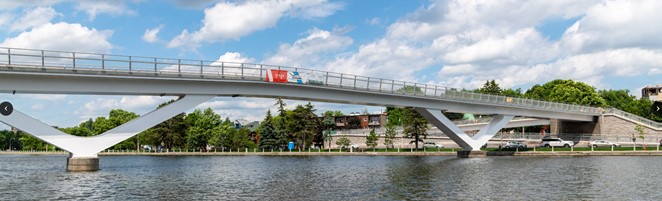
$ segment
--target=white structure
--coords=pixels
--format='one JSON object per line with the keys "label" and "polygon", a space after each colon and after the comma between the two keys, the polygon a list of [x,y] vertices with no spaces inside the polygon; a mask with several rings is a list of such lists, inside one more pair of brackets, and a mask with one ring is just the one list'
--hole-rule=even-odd
{"label": "white structure", "polygon": [[[90,137],[77,137],[63,133],[18,111],[0,117],[0,121],[22,130],[71,153],[69,169],[76,170],[78,163],[82,166],[99,166],[96,153],[216,96],[235,96],[281,98],[314,101],[414,108],[466,150],[477,150],[515,116],[559,119],[589,122],[602,113],[602,109],[590,107],[457,91],[444,87],[337,73],[259,64],[229,63],[111,55],[22,49],[0,48],[0,93],[43,94],[133,95],[181,96],[180,100],[165,107],[156,110],[98,136]],[[441,111],[481,114],[497,114],[496,118],[471,139],[443,115]],[[313,75],[303,81],[299,79],[294,83],[281,77],[267,79],[267,74],[280,75],[285,71]],[[85,167],[81,170],[97,170],[92,167]]]}

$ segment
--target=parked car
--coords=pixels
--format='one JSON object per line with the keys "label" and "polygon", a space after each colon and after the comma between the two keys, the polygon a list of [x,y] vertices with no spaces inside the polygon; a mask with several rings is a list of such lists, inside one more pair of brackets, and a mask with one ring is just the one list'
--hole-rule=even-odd
{"label": "parked car", "polygon": [[439,144],[437,144],[434,142],[425,142],[424,145],[425,148],[443,148],[443,145]]}
{"label": "parked car", "polygon": [[553,147],[562,147],[569,148],[572,146],[574,146],[574,142],[570,141],[566,141],[559,138],[545,138],[541,140],[540,147],[548,147],[546,148]]}
{"label": "parked car", "polygon": [[527,148],[527,144],[526,146],[524,143],[516,141],[511,141],[507,142],[502,146],[507,149],[510,148],[518,148],[522,149]]}
{"label": "parked car", "polygon": [[606,140],[594,140],[596,141],[589,142],[589,146],[596,147],[620,147],[620,144],[611,142]]}
{"label": "parked car", "polygon": [[351,143],[348,147],[343,146],[342,148],[345,149],[350,149],[348,148],[356,149],[360,147],[356,144]]}

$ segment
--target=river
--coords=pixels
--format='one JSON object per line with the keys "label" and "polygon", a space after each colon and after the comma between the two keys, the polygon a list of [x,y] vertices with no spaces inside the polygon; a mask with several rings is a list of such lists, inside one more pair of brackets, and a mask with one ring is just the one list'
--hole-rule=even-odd
{"label": "river", "polygon": [[0,155],[0,200],[50,200],[54,199],[119,200],[541,200],[661,200],[662,188],[659,187],[662,157],[518,157],[464,158],[434,156],[304,156],[300,157],[282,156],[100,156],[100,171],[88,173],[69,173],[65,171],[66,155]]}

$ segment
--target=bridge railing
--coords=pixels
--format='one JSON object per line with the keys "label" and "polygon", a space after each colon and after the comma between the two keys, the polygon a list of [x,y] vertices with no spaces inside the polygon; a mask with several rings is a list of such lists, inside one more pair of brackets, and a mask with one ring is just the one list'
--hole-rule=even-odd
{"label": "bridge railing", "polygon": [[[0,47],[0,64],[5,66],[4,70],[49,72],[87,74],[105,74],[131,76],[149,76],[218,79],[232,79],[256,81],[267,81],[267,75],[274,70],[286,70],[291,78],[286,82],[327,87],[348,89],[381,93],[385,93],[425,97],[462,102],[471,102],[491,105],[585,114],[598,115],[602,113],[602,109],[593,107],[502,96],[461,91],[457,89],[434,85],[363,76],[301,68],[263,64],[242,63],[150,57],[60,51],[42,50]],[[298,77],[292,74],[298,72]]]}
{"label": "bridge railing", "polygon": [[607,114],[613,114],[628,118],[641,124],[660,129],[662,129],[662,123],[653,121],[624,111],[619,110],[615,108],[607,108],[604,113]]}

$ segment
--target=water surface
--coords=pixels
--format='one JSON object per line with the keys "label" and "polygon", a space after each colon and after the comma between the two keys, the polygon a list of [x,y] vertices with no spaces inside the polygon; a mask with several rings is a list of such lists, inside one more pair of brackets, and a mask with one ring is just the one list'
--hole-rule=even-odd
{"label": "water surface", "polygon": [[0,155],[0,200],[84,199],[95,200],[363,200],[580,200],[659,200],[662,195],[662,190],[659,186],[659,173],[662,169],[662,157],[502,157],[462,159],[454,157],[428,156],[185,156],[100,156],[100,171],[88,173],[69,173],[65,171],[66,156],[16,155]]}

